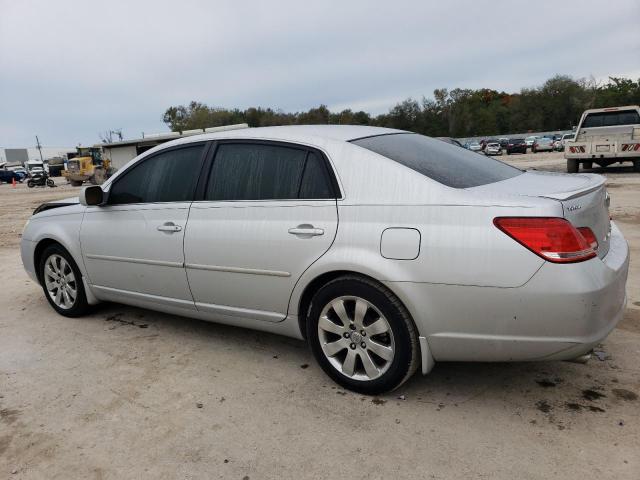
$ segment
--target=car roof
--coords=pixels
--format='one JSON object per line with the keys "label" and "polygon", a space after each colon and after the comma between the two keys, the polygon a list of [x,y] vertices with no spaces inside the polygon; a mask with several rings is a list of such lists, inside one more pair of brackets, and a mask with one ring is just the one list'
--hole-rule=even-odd
{"label": "car roof", "polygon": [[208,133],[200,135],[195,135],[179,139],[163,144],[165,146],[202,141],[221,139],[236,139],[275,140],[314,144],[321,140],[349,141],[361,138],[379,135],[403,133],[412,133],[401,130],[379,127],[352,125],[291,125],[287,126],[259,127]]}

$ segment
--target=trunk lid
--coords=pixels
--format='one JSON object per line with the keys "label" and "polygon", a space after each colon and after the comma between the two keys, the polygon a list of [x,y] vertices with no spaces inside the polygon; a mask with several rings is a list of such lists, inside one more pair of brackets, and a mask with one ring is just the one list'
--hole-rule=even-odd
{"label": "trunk lid", "polygon": [[546,172],[528,171],[516,177],[503,181],[469,189],[478,192],[547,198],[559,201],[562,205],[565,218],[577,228],[582,227],[589,227],[594,233],[598,241],[598,255],[601,259],[608,253],[611,228],[609,212],[609,196],[606,190],[604,177],[596,174],[565,174]]}

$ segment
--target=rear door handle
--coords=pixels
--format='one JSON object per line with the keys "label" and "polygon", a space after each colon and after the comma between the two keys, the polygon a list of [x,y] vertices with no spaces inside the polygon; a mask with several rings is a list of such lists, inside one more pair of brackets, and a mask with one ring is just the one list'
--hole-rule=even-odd
{"label": "rear door handle", "polygon": [[176,225],[172,222],[165,222],[164,224],[157,227],[158,232],[159,231],[171,233],[178,232],[182,230],[182,226]]}
{"label": "rear door handle", "polygon": [[324,234],[324,230],[320,228],[315,228],[313,225],[303,224],[294,228],[290,228],[288,231],[289,234],[297,235],[305,237],[319,236]]}

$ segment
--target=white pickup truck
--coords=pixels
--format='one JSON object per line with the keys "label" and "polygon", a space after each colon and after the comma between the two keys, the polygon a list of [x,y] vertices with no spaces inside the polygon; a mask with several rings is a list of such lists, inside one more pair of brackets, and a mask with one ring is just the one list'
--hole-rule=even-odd
{"label": "white pickup truck", "polygon": [[572,173],[577,173],[581,164],[588,169],[592,168],[594,163],[604,167],[618,162],[622,163],[628,161],[633,162],[634,171],[640,172],[640,106],[627,106],[586,110],[582,115],[573,140],[566,141],[564,150],[567,163],[567,172]]}

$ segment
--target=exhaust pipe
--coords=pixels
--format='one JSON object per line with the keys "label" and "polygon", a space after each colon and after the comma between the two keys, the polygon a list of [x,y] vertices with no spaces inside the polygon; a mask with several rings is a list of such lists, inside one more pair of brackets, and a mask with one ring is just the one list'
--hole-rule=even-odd
{"label": "exhaust pipe", "polygon": [[591,359],[592,355],[592,351],[590,351],[590,352],[575,358],[567,360],[569,362],[574,363],[585,364]]}

